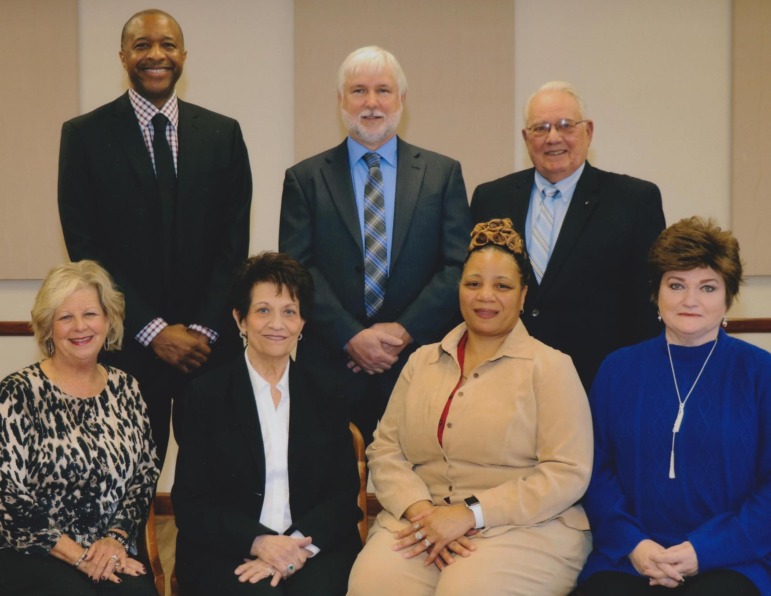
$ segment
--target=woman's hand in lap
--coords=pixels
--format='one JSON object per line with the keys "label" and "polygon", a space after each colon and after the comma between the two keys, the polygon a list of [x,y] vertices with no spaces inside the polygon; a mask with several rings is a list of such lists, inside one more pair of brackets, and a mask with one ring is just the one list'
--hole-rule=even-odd
{"label": "woman's hand in lap", "polygon": [[434,507],[410,518],[412,525],[405,528],[394,536],[398,541],[392,548],[396,550],[411,549],[402,556],[408,559],[424,552],[428,554],[425,564],[430,566],[443,551],[447,551],[442,557],[443,564],[448,564],[453,559],[452,553],[467,557],[472,549],[469,541],[461,541],[469,531],[473,529],[475,520],[472,512],[463,505],[455,505]]}
{"label": "woman's hand in lap", "polygon": [[[283,535],[264,535],[256,537],[253,543],[250,554],[273,568],[281,577],[286,578],[300,569],[311,554],[305,547],[309,546],[312,542],[312,537],[296,538]],[[279,582],[274,576],[275,585]]]}
{"label": "woman's hand in lap", "polygon": [[664,562],[658,563],[655,559],[666,552],[663,546],[650,539],[645,539],[638,544],[629,556],[630,560],[635,568],[640,574],[650,578],[650,585],[659,585],[667,587],[676,587],[682,582],[682,575],[671,564]]}
{"label": "woman's hand in lap", "polygon": [[239,581],[243,583],[248,582],[254,584],[264,579],[270,578],[270,582],[273,587],[276,587],[282,578],[281,574],[275,571],[275,569],[259,559],[245,559],[243,564],[239,565],[235,570],[235,573],[238,577]]}

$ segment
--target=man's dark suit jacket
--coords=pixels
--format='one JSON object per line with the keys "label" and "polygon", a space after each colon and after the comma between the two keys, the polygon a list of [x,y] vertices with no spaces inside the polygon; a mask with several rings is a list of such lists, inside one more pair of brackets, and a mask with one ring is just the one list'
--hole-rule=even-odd
{"label": "man's dark suit jacket", "polygon": [[[265,457],[262,434],[253,389],[245,361],[242,355],[233,362],[194,380],[189,386],[186,398],[186,412],[172,496],[179,534],[177,545],[177,570],[180,581],[199,586],[220,584],[234,578],[233,571],[248,554],[256,536],[277,533],[259,523],[265,489]],[[296,574],[298,579],[310,569],[320,566],[326,555],[334,552],[347,554],[351,566],[361,544],[356,525],[361,513],[357,505],[359,481],[355,456],[347,419],[338,403],[313,384],[297,364],[290,364],[289,375],[290,409],[288,456],[289,496],[293,524],[284,534],[298,530],[321,549],[321,553]],[[227,574],[218,578],[210,576],[218,573]],[[324,573],[318,567],[313,573]]]}
{"label": "man's dark suit jacket", "polygon": [[153,166],[127,93],[112,102],[63,124],[59,168],[59,211],[66,244],[71,260],[92,259],[100,262],[110,273],[126,297],[125,335],[122,352],[109,354],[110,363],[137,376],[149,406],[152,420],[156,405],[147,385],[161,376],[174,375],[173,369],[156,359],[151,348],[142,347],[133,337],[153,319],[161,316],[170,324],[200,324],[222,334],[213,347],[212,360],[233,358],[234,350],[240,347],[227,303],[233,269],[245,260],[248,251],[251,175],[247,152],[237,121],[179,100],[179,125],[178,184],[173,271],[165,271],[161,208]]}
{"label": "man's dark suit jacket", "polygon": [[[364,304],[364,273],[362,239],[346,141],[332,149],[298,163],[286,172],[281,209],[279,248],[296,258],[311,271],[316,285],[316,299],[313,312],[298,348],[298,360],[304,360],[316,373],[335,385],[348,405],[367,399],[377,411],[375,420],[381,415],[397,377],[409,354],[422,344],[438,341],[459,321],[458,290],[461,267],[467,253],[471,221],[460,164],[450,158],[410,145],[399,139],[397,147],[397,174],[391,258],[384,305],[373,319],[367,320]],[[355,334],[379,321],[401,323],[414,339],[414,343],[400,354],[398,363],[383,375],[353,374],[347,368],[343,348]],[[375,428],[354,418],[366,438]],[[372,394],[372,382],[379,384],[380,402]]]}
{"label": "man's dark suit jacket", "polygon": [[[652,243],[665,226],[660,192],[657,186],[649,182],[596,169],[587,162],[576,188],[541,284],[533,278],[528,289],[522,320],[532,336],[571,356],[587,391],[604,357],[618,348],[644,340],[660,332],[655,309],[651,302],[647,271],[647,256]],[[495,218],[511,218],[515,229],[525,238],[525,228],[535,170],[531,168],[479,186],[472,196],[471,211],[475,223]]]}

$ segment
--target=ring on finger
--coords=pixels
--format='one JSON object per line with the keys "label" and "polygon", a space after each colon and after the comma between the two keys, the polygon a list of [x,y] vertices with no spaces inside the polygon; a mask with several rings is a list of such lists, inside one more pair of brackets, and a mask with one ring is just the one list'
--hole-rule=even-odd
{"label": "ring on finger", "polygon": [[413,529],[417,531],[421,529],[422,525],[418,522],[414,522],[412,525]]}
{"label": "ring on finger", "polygon": [[424,538],[423,543],[426,548],[430,548],[432,545],[432,544],[428,538]]}
{"label": "ring on finger", "polygon": [[421,531],[417,531],[414,536],[417,541],[422,541],[425,536]]}
{"label": "ring on finger", "polygon": [[294,572],[295,568],[295,566],[294,565],[290,563],[287,569],[289,573],[290,573]]}
{"label": "ring on finger", "polygon": [[267,573],[269,577],[271,577],[275,574],[275,570],[271,567],[266,567],[265,570]]}

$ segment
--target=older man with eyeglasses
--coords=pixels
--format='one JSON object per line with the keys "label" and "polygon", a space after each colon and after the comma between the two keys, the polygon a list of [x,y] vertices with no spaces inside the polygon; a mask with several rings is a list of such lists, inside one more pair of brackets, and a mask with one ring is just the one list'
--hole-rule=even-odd
{"label": "older man with eyeglasses", "polygon": [[656,335],[661,330],[649,297],[646,267],[647,251],[665,225],[660,191],[656,185],[646,181],[597,169],[586,160],[594,130],[594,122],[586,117],[584,101],[575,88],[567,82],[554,81],[545,84],[532,95],[525,106],[525,125],[522,134],[534,167],[481,185],[474,192],[470,208],[475,223],[508,216],[525,239],[534,274],[521,318],[532,336],[570,355],[587,390],[605,356],[617,348],[635,343]]}

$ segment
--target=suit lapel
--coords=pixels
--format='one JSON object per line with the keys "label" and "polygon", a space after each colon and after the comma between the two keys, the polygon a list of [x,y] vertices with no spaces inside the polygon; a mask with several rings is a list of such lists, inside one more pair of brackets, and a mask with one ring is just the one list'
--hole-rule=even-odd
{"label": "suit lapel", "polygon": [[[196,173],[200,170],[198,162],[201,156],[208,155],[205,145],[205,141],[200,133],[199,115],[190,109],[189,105],[178,98],[179,120],[178,131],[177,184],[177,195],[175,221],[177,228],[176,237],[179,245],[183,245],[182,238],[186,230],[184,222],[189,206],[189,198],[194,195]],[[181,200],[184,196],[187,200]]]}
{"label": "suit lapel", "polygon": [[297,471],[302,469],[302,462],[313,456],[312,438],[312,430],[315,424],[313,407],[305,401],[308,397],[312,399],[313,388],[308,385],[306,377],[291,361],[289,365],[290,410],[288,457],[288,469],[290,492],[292,487],[302,486],[303,480],[295,477]]}
{"label": "suit lapel", "polygon": [[347,141],[343,141],[343,143],[336,147],[326,159],[326,163],[321,167],[321,174],[326,184],[330,196],[343,222],[363,254],[362,238],[351,173],[347,145]]}
{"label": "suit lapel", "polygon": [[132,106],[127,93],[114,102],[113,125],[115,142],[122,147],[126,154],[130,165],[137,177],[141,188],[136,200],[144,200],[148,209],[160,217],[160,207],[155,175],[150,157],[141,132]]}
{"label": "suit lapel", "polygon": [[597,176],[596,171],[587,161],[585,168],[578,182],[559,233],[558,239],[551,256],[540,288],[547,288],[558,275],[560,270],[571,253],[576,242],[585,228],[586,224],[598,202],[600,197],[596,191],[597,183]]}
{"label": "suit lapel", "polygon": [[391,252],[391,266],[395,263],[406,238],[417,202],[425,173],[425,163],[421,157],[419,149],[397,138],[397,171],[395,195],[394,218]]}
{"label": "suit lapel", "polygon": [[526,243],[526,225],[532,189],[534,182],[534,169],[530,169],[526,175],[515,178],[513,192],[513,199],[511,202],[511,214],[512,224],[514,228],[520,235]]}
{"label": "suit lapel", "polygon": [[264,489],[265,467],[265,456],[263,440],[253,389],[245,361],[240,361],[235,368],[233,377],[232,396],[236,416],[237,424],[245,436],[251,458],[255,466],[255,475],[260,479]]}

